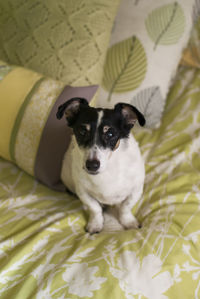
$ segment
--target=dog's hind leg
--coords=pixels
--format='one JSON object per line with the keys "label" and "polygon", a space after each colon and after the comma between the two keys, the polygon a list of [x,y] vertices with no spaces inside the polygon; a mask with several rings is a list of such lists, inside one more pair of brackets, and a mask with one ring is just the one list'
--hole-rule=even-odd
{"label": "dog's hind leg", "polygon": [[104,220],[103,215],[103,211],[102,206],[98,203],[99,202],[86,193],[84,192],[77,192],[77,194],[84,205],[84,206],[89,212],[89,219],[88,223],[85,230],[91,234],[98,233],[103,229]]}

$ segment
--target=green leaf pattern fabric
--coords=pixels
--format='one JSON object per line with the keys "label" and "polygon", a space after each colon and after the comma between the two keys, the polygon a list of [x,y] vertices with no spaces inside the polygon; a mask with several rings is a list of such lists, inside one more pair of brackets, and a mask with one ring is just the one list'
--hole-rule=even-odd
{"label": "green leaf pattern fabric", "polygon": [[173,3],[165,6],[163,6],[153,11],[147,18],[145,22],[146,28],[149,35],[152,40],[153,40],[154,44],[154,48],[156,51],[157,46],[160,45],[169,45],[177,43],[181,37],[184,31],[185,27],[185,16],[181,6],[176,2]]}
{"label": "green leaf pattern fabric", "polygon": [[200,160],[199,156],[200,148],[200,89],[200,70],[181,68],[175,84],[171,90],[167,101],[162,123],[159,129],[154,130],[146,129],[138,129],[133,132],[139,144],[145,160],[146,174],[144,194],[141,200],[133,211],[143,225],[140,230],[122,230],[111,212],[107,211],[105,217],[106,227],[102,233],[90,236],[84,229],[88,219],[80,201],[76,198],[66,193],[55,192],[40,184],[31,177],[12,164],[0,158],[0,299],[10,298],[21,299],[91,298],[102,299],[109,294],[109,298],[122,299],[155,299],[200,298],[200,269],[199,265],[200,235],[199,223],[200,215],[199,203],[200,199]]}
{"label": "green leaf pattern fabric", "polygon": [[[140,1],[126,0],[122,0],[114,25],[111,37],[110,46],[107,52],[103,78],[97,102],[97,106],[111,107],[120,102],[134,103],[139,110],[142,105],[147,127],[155,128],[160,124],[168,91],[181,57],[182,53],[189,39],[193,22],[194,9],[197,7],[198,1],[178,0],[179,1],[165,0],[161,1],[157,0]],[[153,100],[146,100],[147,107],[144,107],[144,100],[141,99],[142,103],[139,102],[138,94],[144,94],[153,87],[158,87],[160,96],[153,97]],[[137,98],[137,102],[132,100]]]}
{"label": "green leaf pattern fabric", "polygon": [[107,57],[107,63],[105,66],[105,75],[103,80],[103,84],[108,91],[109,89],[109,94],[108,101],[109,101],[113,92],[122,93],[127,91],[136,89],[141,83],[145,77],[147,65],[146,60],[146,55],[143,47],[139,40],[135,36],[128,39],[117,44],[113,46],[108,50]]}

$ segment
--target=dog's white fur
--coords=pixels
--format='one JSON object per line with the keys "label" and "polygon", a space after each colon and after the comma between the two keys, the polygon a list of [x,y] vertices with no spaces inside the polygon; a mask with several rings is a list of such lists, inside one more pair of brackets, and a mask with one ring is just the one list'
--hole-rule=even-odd
{"label": "dog's white fur", "polygon": [[[77,194],[80,199],[88,210],[90,215],[87,227],[87,231],[91,233],[99,232],[102,230],[104,220],[102,206],[103,204],[110,205],[115,205],[118,211],[118,218],[120,222],[126,229],[137,228],[139,224],[137,220],[133,215],[131,211],[133,207],[139,200],[142,195],[145,175],[145,168],[138,144],[131,133],[129,137],[121,140],[118,148],[113,152],[107,149],[100,148],[96,145],[87,150],[81,149],[78,145],[74,136],[64,157],[61,174],[61,178],[63,182],[69,190]],[[97,175],[92,175],[87,172],[85,168],[85,163],[88,158],[92,158],[95,157],[100,161],[100,168]],[[101,121],[101,117],[99,116],[99,122]]]}

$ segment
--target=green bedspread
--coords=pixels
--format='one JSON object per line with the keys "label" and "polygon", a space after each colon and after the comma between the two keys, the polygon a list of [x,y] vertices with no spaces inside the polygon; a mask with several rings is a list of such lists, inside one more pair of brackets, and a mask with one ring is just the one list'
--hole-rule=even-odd
{"label": "green bedspread", "polygon": [[13,165],[1,159],[0,166],[0,299],[21,299],[30,298],[45,299],[58,298],[62,299],[87,298],[135,299],[200,298],[200,156],[200,71],[192,69],[180,69],[177,79],[169,95],[162,123],[159,129],[152,131],[145,129],[135,129],[135,134],[140,144],[146,163],[146,176],[144,196],[134,211],[143,225],[142,230],[112,231],[116,226],[108,221],[106,230],[99,234],[91,236],[83,230],[87,221],[87,214],[83,211],[81,202],[68,194],[55,192],[40,184],[31,177]]}

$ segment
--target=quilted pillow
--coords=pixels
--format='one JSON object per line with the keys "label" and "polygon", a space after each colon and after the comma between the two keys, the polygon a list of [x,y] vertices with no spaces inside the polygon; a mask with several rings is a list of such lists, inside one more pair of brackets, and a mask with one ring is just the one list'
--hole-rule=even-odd
{"label": "quilted pillow", "polygon": [[94,84],[99,84],[102,77],[103,66],[111,30],[118,6],[119,0],[111,0],[113,1],[101,0],[94,1],[88,0],[76,0],[72,1],[60,0],[39,0],[35,1],[31,0],[24,1],[18,0],[8,0],[4,1],[0,1],[0,59],[12,64],[21,65],[29,68],[74,86],[80,86]]}
{"label": "quilted pillow", "polygon": [[122,0],[111,37],[110,47],[108,51],[104,69],[104,76],[98,101],[98,105],[103,105],[112,106],[117,102],[125,101],[134,105],[145,115],[147,127],[156,127],[159,125],[164,107],[167,93],[169,89],[170,83],[174,75],[180,59],[182,52],[188,41],[192,26],[192,14],[195,1],[181,0],[177,1],[165,0],[161,1],[157,0],[142,1]]}
{"label": "quilted pillow", "polygon": [[0,61],[0,152],[0,156],[15,163],[29,174],[34,176],[40,181],[57,190],[64,190],[64,186],[60,183],[60,173],[63,156],[70,141],[71,131],[66,125],[65,120],[57,120],[56,113],[59,105],[71,98],[76,97],[81,97],[85,98],[89,101],[93,98],[97,90],[97,86],[74,87],[66,86],[64,83],[45,77],[38,73],[21,67],[16,67],[10,66]]}

